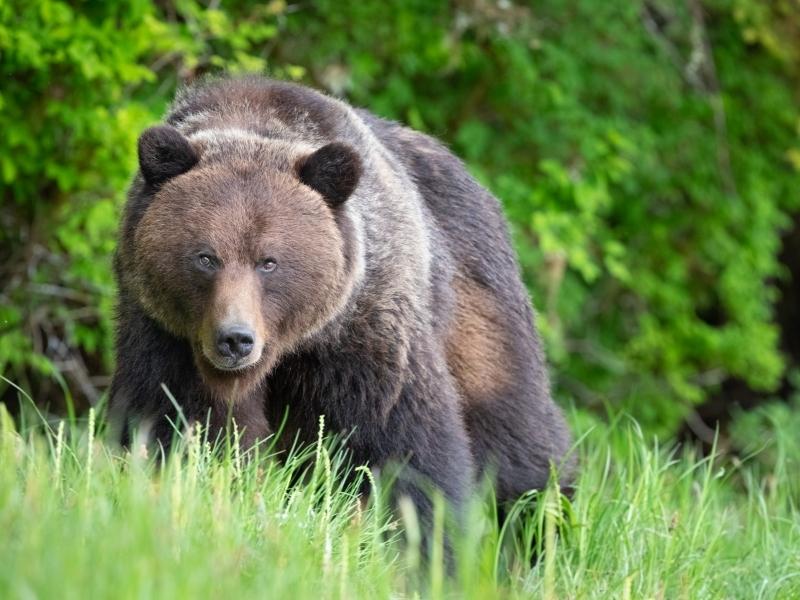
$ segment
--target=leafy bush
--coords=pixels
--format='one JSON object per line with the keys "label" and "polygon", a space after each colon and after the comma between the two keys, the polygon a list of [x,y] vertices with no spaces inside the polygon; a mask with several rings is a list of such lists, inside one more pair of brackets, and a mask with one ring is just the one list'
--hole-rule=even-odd
{"label": "leafy bush", "polygon": [[0,67],[3,77],[0,152],[3,206],[0,367],[41,387],[47,374],[66,373],[70,388],[94,399],[109,368],[112,289],[108,262],[123,187],[134,168],[134,138],[145,125],[157,119],[178,83],[209,71],[261,71],[310,83],[444,139],[504,202],[546,340],[558,396],[587,407],[623,406],[656,432],[672,432],[685,414],[729,377],[738,377],[755,388],[773,389],[784,371],[773,314],[781,233],[800,204],[800,119],[795,92],[800,81],[800,18],[785,1],[767,5],[757,0],[600,1],[516,3],[479,0],[296,3],[205,5],[195,1],[70,4],[45,0],[0,8]]}

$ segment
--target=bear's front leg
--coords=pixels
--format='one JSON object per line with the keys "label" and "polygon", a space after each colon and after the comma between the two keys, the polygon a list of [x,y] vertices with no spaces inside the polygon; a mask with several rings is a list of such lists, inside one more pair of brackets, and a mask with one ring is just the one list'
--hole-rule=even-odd
{"label": "bear's front leg", "polygon": [[383,430],[383,439],[372,439],[363,450],[363,455],[370,464],[378,466],[382,464],[392,469],[399,468],[390,496],[393,508],[397,510],[399,501],[405,497],[411,500],[416,510],[421,532],[421,552],[428,557],[432,548],[434,523],[433,494],[441,492],[446,500],[446,525],[443,546],[445,562],[451,570],[454,566],[454,554],[453,535],[458,535],[464,523],[466,504],[474,482],[474,466],[467,434],[448,373],[437,381],[433,376],[423,383],[416,374],[406,386],[388,415]]}
{"label": "bear's front leg", "polygon": [[390,413],[385,425],[384,448],[365,448],[365,456],[382,457],[385,465],[400,467],[392,495],[395,505],[404,495],[412,500],[424,531],[429,531],[433,525],[432,510],[432,494],[436,489],[446,497],[448,510],[453,512],[458,522],[474,481],[474,465],[463,420],[449,386],[433,386],[423,391],[416,385],[410,385],[402,394],[397,404]]}
{"label": "bear's front leg", "polygon": [[[321,408],[333,429],[348,434],[347,445],[352,452],[356,464],[364,464],[382,470],[399,468],[392,495],[393,503],[405,496],[413,500],[423,531],[428,532],[432,526],[432,493],[434,488],[442,492],[450,509],[458,518],[474,482],[474,468],[469,441],[453,383],[449,373],[433,354],[418,352],[409,361],[407,369],[401,374],[384,372],[379,376],[370,377],[363,371],[350,371],[351,377],[337,377],[344,390],[350,390],[331,402],[335,395],[330,389],[324,394]],[[344,369],[344,363],[338,363],[337,368]],[[393,388],[397,391],[392,395],[387,391]],[[371,381],[375,385],[364,385]]]}

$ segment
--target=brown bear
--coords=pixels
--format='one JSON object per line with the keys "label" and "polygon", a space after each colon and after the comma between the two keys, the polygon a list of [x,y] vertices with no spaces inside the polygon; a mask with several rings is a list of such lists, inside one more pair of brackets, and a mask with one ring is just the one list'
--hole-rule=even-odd
{"label": "brown bear", "polygon": [[567,454],[570,440],[562,415],[551,398],[546,370],[528,299],[498,201],[469,175],[461,161],[433,139],[302,86],[253,77],[210,80],[180,92],[164,124],[144,131],[138,145],[140,171],[129,192],[115,262],[119,293],[116,369],[111,392],[110,413],[126,445],[134,428],[146,429],[150,438],[168,449],[180,417],[208,424],[217,433],[234,419],[248,447],[270,435],[275,424],[285,423],[282,440],[315,440],[320,414],[331,431],[344,433],[354,462],[377,468],[399,462],[415,476],[401,479],[397,492],[410,495],[425,516],[430,505],[419,481],[432,482],[458,507],[482,472],[494,474],[498,500],[506,501],[547,483],[551,463],[562,466],[562,484],[572,476]]}

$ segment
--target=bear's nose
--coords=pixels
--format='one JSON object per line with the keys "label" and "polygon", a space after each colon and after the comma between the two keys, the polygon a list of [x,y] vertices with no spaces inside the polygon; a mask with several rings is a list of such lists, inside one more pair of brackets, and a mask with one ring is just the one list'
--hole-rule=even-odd
{"label": "bear's nose", "polygon": [[246,327],[240,326],[233,326],[219,330],[216,341],[217,350],[222,357],[229,358],[240,359],[249,355],[253,349],[254,341],[254,335],[253,331]]}

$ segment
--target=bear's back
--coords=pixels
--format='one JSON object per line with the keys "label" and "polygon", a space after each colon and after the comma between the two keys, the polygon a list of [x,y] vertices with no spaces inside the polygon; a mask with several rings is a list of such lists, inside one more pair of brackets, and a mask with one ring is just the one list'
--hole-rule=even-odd
{"label": "bear's back", "polygon": [[462,275],[491,290],[506,301],[527,303],[527,297],[520,283],[517,262],[509,240],[506,224],[499,202],[468,173],[463,162],[438,141],[428,136],[396,123],[382,119],[363,109],[356,109],[357,114],[363,119],[378,138],[399,160],[417,187]]}
{"label": "bear's back", "polygon": [[[545,361],[535,329],[532,311],[499,202],[470,175],[461,161],[441,144],[428,136],[358,109],[357,113],[404,167],[415,184],[435,224],[435,242],[445,245],[455,267],[447,282],[439,282],[453,293],[454,301],[444,335],[448,366],[461,394],[468,429],[481,434],[473,436],[473,450],[478,461],[498,462],[498,491],[501,496],[514,496],[533,480],[540,486],[545,484],[549,475],[548,457],[563,456],[568,450],[570,437],[551,398]],[[573,465],[566,464],[562,475],[567,481]],[[497,445],[505,448],[502,456],[497,455]],[[535,439],[528,434],[534,431],[540,432]]]}
{"label": "bear's back", "polygon": [[245,130],[264,137],[301,141],[312,144],[331,140],[341,136],[347,111],[344,105],[314,90],[300,85],[253,76],[236,78],[211,79],[189,86],[180,92],[170,109],[166,122],[178,128],[185,136],[191,136],[201,130]]}

